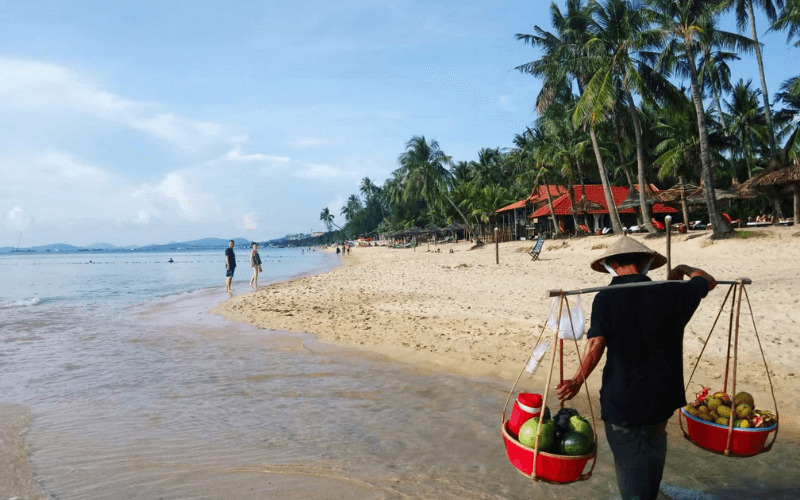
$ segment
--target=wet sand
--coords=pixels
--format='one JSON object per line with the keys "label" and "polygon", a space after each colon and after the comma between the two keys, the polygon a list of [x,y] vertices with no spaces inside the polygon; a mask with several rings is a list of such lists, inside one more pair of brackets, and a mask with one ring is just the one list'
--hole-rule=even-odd
{"label": "wet sand", "polygon": [[[544,324],[552,301],[544,295],[549,289],[572,289],[607,285],[609,276],[592,271],[588,264],[614,242],[613,237],[592,237],[581,239],[547,242],[539,262],[530,261],[531,242],[509,242],[500,244],[500,265],[495,264],[495,246],[470,251],[468,243],[441,245],[442,253],[427,252],[426,244],[417,249],[357,248],[343,258],[344,266],[325,274],[276,284],[220,304],[214,312],[263,328],[311,333],[324,342],[375,352],[426,370],[505,379],[508,390],[527,359]],[[753,317],[768,364],[780,413],[780,436],[772,452],[735,462],[699,450],[682,438],[676,416],[670,423],[670,451],[664,485],[674,498],[739,498],[753,495],[753,483],[761,482],[759,498],[796,498],[800,491],[800,478],[785,474],[787,463],[797,463],[800,398],[796,390],[800,369],[800,342],[796,338],[800,316],[800,236],[795,228],[770,228],[750,232],[750,238],[714,243],[706,232],[675,236],[672,243],[672,263],[701,267],[719,279],[751,278],[754,283],[747,288],[753,311],[752,317],[745,301],[742,306],[737,391],[751,391],[759,409],[774,410],[764,365],[752,325]],[[690,391],[699,391],[703,384],[719,391],[723,386],[729,310],[726,305],[693,378]],[[721,286],[705,299],[686,330],[686,377],[692,369],[728,290]],[[595,473],[613,496],[613,469],[605,456]],[[548,364],[531,379],[524,375],[520,386],[542,392]],[[574,345],[565,345],[566,376],[570,376],[578,368]],[[593,401],[597,404],[602,363],[588,381]],[[665,254],[666,240],[637,237],[649,246]],[[587,319],[591,313],[591,295],[582,300]],[[586,409],[584,390],[573,403]],[[664,280],[665,270],[651,271],[651,278]],[[503,396],[497,404],[498,414],[502,409]]]}

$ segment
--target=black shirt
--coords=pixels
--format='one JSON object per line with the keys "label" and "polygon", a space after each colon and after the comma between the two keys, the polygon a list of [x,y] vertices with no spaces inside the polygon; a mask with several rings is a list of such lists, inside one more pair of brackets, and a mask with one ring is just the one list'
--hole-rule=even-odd
{"label": "black shirt", "polygon": [[226,258],[229,258],[229,265],[230,269],[234,269],[236,266],[235,253],[233,249],[229,247],[225,251]]}
{"label": "black shirt", "polygon": [[[708,294],[708,283],[703,277],[695,277],[688,281],[676,281],[644,287],[602,291],[597,294],[593,303],[590,328],[586,337],[604,337],[607,347],[607,355],[600,394],[602,419],[609,423],[622,426],[655,424],[669,419],[676,409],[686,405],[683,374],[683,343],[684,329],[701,301]],[[646,275],[636,274],[614,277],[610,285],[651,281]]]}

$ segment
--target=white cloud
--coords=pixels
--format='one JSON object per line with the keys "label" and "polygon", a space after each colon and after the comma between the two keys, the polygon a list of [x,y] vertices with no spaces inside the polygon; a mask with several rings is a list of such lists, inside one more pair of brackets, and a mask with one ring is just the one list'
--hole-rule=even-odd
{"label": "white cloud", "polygon": [[204,145],[211,140],[223,140],[223,126],[210,122],[193,121],[168,113],[164,113],[152,117],[142,118],[129,117],[127,121],[131,127],[144,131],[175,143],[185,148],[192,148]]}
{"label": "white cloud", "polygon": [[98,116],[106,117],[116,114],[132,111],[145,105],[99,89],[95,84],[82,78],[75,72],[68,68],[47,63],[0,58],[0,97],[5,106],[16,108],[63,108],[74,109]]}
{"label": "white cloud", "polygon": [[225,126],[209,121],[193,120],[166,112],[159,113],[147,112],[154,108],[154,104],[128,99],[102,89],[90,79],[67,67],[42,62],[0,58],[0,109],[44,111],[51,115],[60,111],[71,111],[122,124],[166,140],[182,148],[189,149],[198,148],[212,142],[244,142],[248,136],[233,136],[227,133]]}
{"label": "white cloud", "polygon": [[6,219],[9,227],[14,230],[19,231],[25,231],[31,226],[32,218],[23,210],[21,206],[17,205],[8,213]]}
{"label": "white cloud", "polygon": [[318,164],[303,164],[301,168],[292,172],[292,175],[296,177],[316,180],[333,179],[338,179],[357,176],[356,172],[347,171],[335,166]]}
{"label": "white cloud", "polygon": [[[244,154],[241,147],[238,143],[234,148],[217,160],[233,163],[261,163],[265,166],[259,171],[263,175],[271,175],[276,172],[285,171],[295,177],[316,180],[351,178],[356,178],[358,173],[336,166],[321,164],[312,164],[295,160],[289,157],[268,155],[262,153]],[[217,161],[212,161],[204,165],[211,165]]]}
{"label": "white cloud", "polygon": [[269,156],[260,153],[252,154],[243,154],[241,146],[238,143],[236,146],[225,155],[224,155],[223,159],[234,162],[244,163],[248,163],[258,161],[265,161]]}
{"label": "white cloud", "polygon": [[240,223],[240,228],[250,230],[254,230],[258,229],[258,217],[252,212],[248,212],[242,216],[241,225]]}
{"label": "white cloud", "polygon": [[298,137],[288,142],[290,146],[296,148],[308,148],[325,146],[329,146],[334,144],[334,142],[329,140],[319,138],[311,137]]}

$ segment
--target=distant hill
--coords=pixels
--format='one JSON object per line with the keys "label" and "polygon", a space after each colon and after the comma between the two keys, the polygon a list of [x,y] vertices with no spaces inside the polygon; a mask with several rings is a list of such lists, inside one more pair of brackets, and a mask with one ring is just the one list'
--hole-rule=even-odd
{"label": "distant hill", "polygon": [[[112,250],[118,248],[118,247],[112,244],[108,243],[94,243],[82,248],[95,249],[108,250]],[[130,247],[126,247],[124,248],[128,248]]]}
{"label": "distant hill", "polygon": [[[157,245],[149,245],[141,247],[137,250],[146,251],[158,251],[181,250],[204,249],[222,249],[227,248],[229,240],[217,238],[204,238],[202,239]],[[234,238],[235,247],[249,247],[251,240],[243,238]]]}
{"label": "distant hill", "polygon": [[[165,244],[151,244],[139,247],[132,245],[120,246],[120,247],[107,243],[97,243],[83,247],[79,247],[71,245],[58,243],[34,247],[20,248],[19,252],[75,252],[98,251],[163,251],[186,250],[223,249],[228,247],[228,239],[216,238],[205,238],[201,239],[182,242],[176,242]],[[235,238],[234,241],[237,248],[250,247],[251,240],[244,238]],[[9,253],[16,252],[16,247],[0,247],[0,253]]]}
{"label": "distant hill", "polygon": [[[34,247],[25,248],[21,248],[19,252],[48,252],[46,251],[73,252],[79,250],[79,248],[69,244],[55,243],[57,244],[52,244]],[[8,253],[17,251],[15,247],[0,247],[0,253]]]}

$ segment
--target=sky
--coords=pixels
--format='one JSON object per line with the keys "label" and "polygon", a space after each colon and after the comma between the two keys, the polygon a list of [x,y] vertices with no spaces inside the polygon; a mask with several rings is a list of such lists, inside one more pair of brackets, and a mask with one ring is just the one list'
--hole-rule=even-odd
{"label": "sky", "polygon": [[[341,225],[341,208],[366,176],[381,185],[398,166],[397,159],[413,135],[434,139],[454,161],[474,161],[480,148],[511,147],[513,138],[536,118],[533,107],[540,82],[512,68],[538,58],[538,51],[514,39],[514,33],[531,33],[535,24],[550,30],[549,1],[449,1],[362,0],[285,2],[281,1],[32,1],[5,2],[0,17],[0,246],[28,246],[52,243],[137,245],[213,237],[241,237],[261,241],[289,234],[325,230],[318,214],[327,206]],[[768,87],[773,94],[783,80],[797,73],[798,50],[787,47],[784,34],[765,34],[768,22],[759,14],[759,35],[764,45]],[[732,67],[734,76],[758,81],[756,58],[746,55]],[[736,29],[729,16],[723,25]]]}

